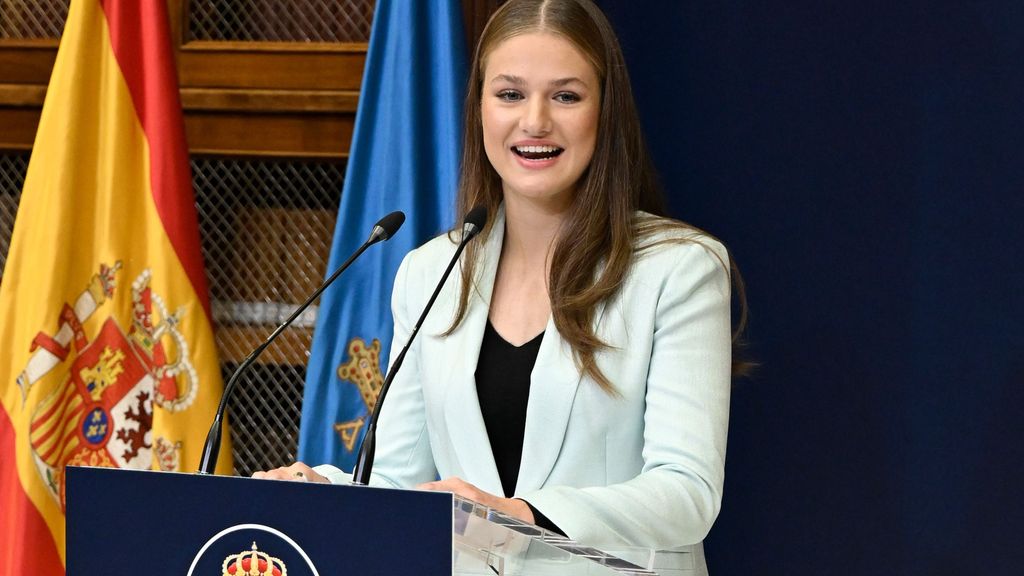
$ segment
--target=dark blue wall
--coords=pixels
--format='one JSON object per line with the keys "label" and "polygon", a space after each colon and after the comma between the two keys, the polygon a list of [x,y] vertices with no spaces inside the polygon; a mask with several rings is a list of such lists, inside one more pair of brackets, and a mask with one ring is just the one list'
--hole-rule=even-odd
{"label": "dark blue wall", "polygon": [[622,38],[644,124],[675,215],[716,233],[729,244],[749,284],[751,350],[762,366],[754,378],[735,385],[724,508],[707,544],[712,575],[789,574],[1024,574],[1024,268],[1024,74],[1024,3],[1014,0],[983,2],[816,1],[740,2],[603,0],[603,5]]}

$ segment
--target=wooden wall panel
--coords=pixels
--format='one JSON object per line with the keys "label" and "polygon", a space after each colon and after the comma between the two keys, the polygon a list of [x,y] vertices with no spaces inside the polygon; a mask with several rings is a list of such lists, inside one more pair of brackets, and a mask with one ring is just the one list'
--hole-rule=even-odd
{"label": "wooden wall panel", "polygon": [[0,107],[0,150],[31,150],[33,143],[41,111],[40,107]]}
{"label": "wooden wall panel", "polygon": [[[186,110],[185,117],[186,132],[191,152],[200,154],[256,156],[338,158],[347,157],[354,125],[355,112],[335,113],[310,113],[290,111],[285,113],[267,113],[263,111],[248,113],[225,109],[217,111]],[[32,147],[41,111],[41,106],[0,106],[0,150],[28,150]],[[302,107],[300,102],[287,102],[286,107]],[[313,98],[313,109],[318,102]]]}
{"label": "wooden wall panel", "polygon": [[237,89],[181,88],[182,105],[185,110],[229,110],[254,112],[264,110],[271,110],[283,112],[318,112],[355,113],[359,95],[358,91],[340,91],[326,90],[304,91]]}
{"label": "wooden wall panel", "polygon": [[463,15],[467,44],[467,48],[468,56],[467,61],[471,61],[475,46],[490,16],[506,0],[462,0]]}
{"label": "wooden wall panel", "polygon": [[50,74],[55,60],[58,44],[56,40],[0,40],[0,84],[17,84],[44,85],[48,83]]}
{"label": "wooden wall panel", "polygon": [[359,90],[367,51],[367,44],[341,44],[335,45],[309,44],[199,42],[193,42],[183,45],[178,53],[179,81],[182,87],[235,88],[293,90]]}
{"label": "wooden wall panel", "polygon": [[190,112],[185,115],[186,132],[191,153],[208,154],[254,156],[294,156],[327,158],[347,156],[354,125],[354,114],[250,114],[226,112]]}

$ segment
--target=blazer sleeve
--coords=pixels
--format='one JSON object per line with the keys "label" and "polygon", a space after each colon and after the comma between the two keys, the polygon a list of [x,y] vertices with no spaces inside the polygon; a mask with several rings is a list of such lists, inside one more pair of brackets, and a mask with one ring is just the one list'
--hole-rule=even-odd
{"label": "blazer sleeve", "polygon": [[703,541],[720,509],[723,487],[731,375],[730,287],[727,251],[719,244],[711,240],[678,245],[667,251],[674,256],[644,270],[662,269],[657,296],[652,346],[647,377],[643,415],[643,466],[639,474],[626,482],[596,487],[551,486],[517,496],[532,504],[573,539],[594,545],[626,545],[668,549]]}
{"label": "blazer sleeve", "polygon": [[[376,456],[371,485],[406,488],[437,479],[437,473],[430,446],[423,392],[418,375],[420,371],[420,347],[416,341],[412,346],[406,356],[401,370],[392,382],[387,399],[381,410],[377,434]],[[394,335],[390,351],[389,368],[407,342],[423,303],[418,296],[423,292],[422,275],[416,271],[414,250],[405,257],[396,276],[392,298],[392,309],[394,320]]]}

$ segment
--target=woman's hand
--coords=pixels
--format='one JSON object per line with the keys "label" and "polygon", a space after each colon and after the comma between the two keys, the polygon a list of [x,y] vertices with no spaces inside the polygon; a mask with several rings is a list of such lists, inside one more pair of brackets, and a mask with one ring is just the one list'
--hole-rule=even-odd
{"label": "woman's hand", "polygon": [[295,481],[325,483],[331,483],[328,479],[314,471],[312,468],[301,462],[297,462],[289,466],[281,467],[266,471],[258,471],[252,474],[252,478],[286,480]]}
{"label": "woman's hand", "polygon": [[499,497],[484,491],[458,477],[453,477],[438,481],[419,484],[416,489],[435,491],[443,491],[450,492],[500,511],[511,516],[532,524],[535,520],[531,510],[524,500]]}

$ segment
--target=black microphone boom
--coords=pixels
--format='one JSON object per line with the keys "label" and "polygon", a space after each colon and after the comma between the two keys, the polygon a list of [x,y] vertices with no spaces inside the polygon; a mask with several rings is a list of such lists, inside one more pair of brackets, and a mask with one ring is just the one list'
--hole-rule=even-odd
{"label": "black microphone boom", "polygon": [[375,453],[375,433],[381,408],[392,381],[400,368],[409,349],[427,315],[468,242],[483,230],[487,219],[487,209],[482,206],[477,206],[468,213],[464,220],[462,238],[454,254],[414,327],[405,345],[393,363],[382,386],[372,413],[371,418],[362,442],[353,474],[353,483],[364,485],[368,484],[372,469]]}
{"label": "black microphone boom", "polygon": [[376,223],[366,241],[307,298],[269,337],[246,357],[230,377],[226,385],[205,442],[198,471],[201,474],[213,474],[217,461],[221,438],[222,423],[228,400],[240,377],[259,356],[290,324],[318,298],[322,292],[370,246],[378,242],[390,239],[404,223],[405,215],[399,210],[385,216]]}

